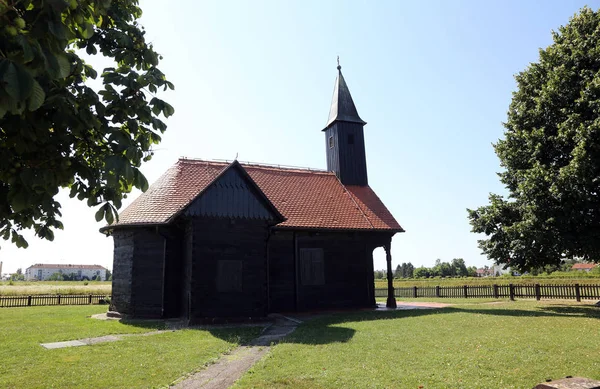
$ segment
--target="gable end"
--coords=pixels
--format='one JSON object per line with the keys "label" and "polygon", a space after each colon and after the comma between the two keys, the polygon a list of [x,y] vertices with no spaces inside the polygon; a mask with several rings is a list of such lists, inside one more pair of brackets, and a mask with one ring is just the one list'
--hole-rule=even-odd
{"label": "gable end", "polygon": [[235,162],[218,177],[195,199],[188,206],[183,213],[187,216],[240,218],[264,220],[280,222],[284,219],[238,163]]}

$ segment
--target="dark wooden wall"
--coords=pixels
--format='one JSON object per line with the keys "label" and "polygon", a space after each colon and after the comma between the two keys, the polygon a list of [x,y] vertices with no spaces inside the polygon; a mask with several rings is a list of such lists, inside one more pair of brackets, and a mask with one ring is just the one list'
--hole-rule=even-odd
{"label": "dark wooden wall", "polygon": [[[335,173],[344,185],[368,185],[365,143],[363,125],[359,123],[355,123],[338,121],[326,129],[327,170]],[[333,148],[330,148],[329,141],[329,137],[333,137]],[[353,144],[349,144],[349,137],[353,137]]]}
{"label": "dark wooden wall", "polygon": [[166,239],[164,282],[163,311],[163,317],[168,318],[173,318],[181,316],[182,310],[182,304],[183,284],[182,280],[183,268],[183,256],[184,230],[176,225],[166,228],[161,228],[160,232]]}
{"label": "dark wooden wall", "polygon": [[[303,311],[318,309],[367,307],[375,305],[373,271],[373,249],[381,246],[389,239],[389,235],[354,232],[301,232],[275,231],[271,238],[269,247],[270,312]],[[302,248],[323,250],[324,270],[324,285],[303,285],[300,276],[299,252]]]}
{"label": "dark wooden wall", "polygon": [[182,287],[181,302],[180,307],[181,309],[180,316],[184,318],[189,318],[190,314],[190,306],[192,290],[191,291],[192,267],[194,251],[194,224],[192,220],[187,220],[183,237],[182,269],[181,279]]}
{"label": "dark wooden wall", "polygon": [[[269,222],[261,220],[195,217],[187,219],[185,227],[136,228],[127,230],[117,230],[113,234],[115,244],[113,272],[113,310],[137,317],[182,317],[191,319],[225,317],[259,317],[271,312],[305,311],[309,310],[366,307],[375,305],[372,250],[389,242],[390,235],[364,232],[316,232],[281,230],[269,231]],[[300,252],[304,249],[313,249],[323,267],[323,278],[317,277],[317,283],[302,284]],[[219,279],[219,268],[237,272],[229,277]],[[233,279],[239,280],[239,289],[229,289]]]}
{"label": "dark wooden wall", "polygon": [[290,231],[280,231],[272,233],[269,242],[269,310],[272,312],[279,312],[295,310],[295,282],[294,241],[294,233]]}
{"label": "dark wooden wall", "polygon": [[[212,218],[191,218],[193,233],[191,245],[191,270],[189,319],[217,317],[257,317],[264,316],[267,312],[266,267],[266,242],[268,234],[268,226],[265,221],[255,220]],[[237,291],[221,291],[219,287],[218,271],[219,261],[242,261],[241,290]]]}
{"label": "dark wooden wall", "polygon": [[136,317],[155,318],[159,318],[163,316],[164,271],[166,246],[165,239],[154,227],[149,228],[139,228],[135,229],[135,241],[134,256],[132,276],[132,292],[133,312]]}
{"label": "dark wooden wall", "polygon": [[131,298],[132,294],[131,289],[132,270],[134,253],[134,230],[116,230],[112,235],[114,244],[113,261],[112,286],[112,292],[111,305],[110,309],[125,314],[132,314]]}
{"label": "dark wooden wall", "polygon": [[112,291],[111,308],[123,314],[139,317],[148,317],[157,318],[163,316],[163,293],[165,238],[158,233],[155,227],[139,228],[121,229],[113,232],[114,246]]}

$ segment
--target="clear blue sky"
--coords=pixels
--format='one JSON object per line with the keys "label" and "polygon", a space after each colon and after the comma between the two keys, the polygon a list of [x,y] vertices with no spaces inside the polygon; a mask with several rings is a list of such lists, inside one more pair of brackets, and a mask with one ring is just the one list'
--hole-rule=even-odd
{"label": "clear blue sky", "polygon": [[[431,267],[437,258],[447,261],[462,256],[469,266],[491,264],[477,249],[477,236],[471,233],[465,209],[486,204],[488,192],[504,192],[495,174],[500,168],[491,144],[503,135],[502,124],[515,86],[513,75],[538,58],[538,49],[551,44],[551,31],[564,23],[585,4],[598,10],[600,1],[376,1],[180,1],[167,3],[141,0],[147,37],[164,57],[160,66],[177,89],[160,95],[177,109],[152,160],[142,168],[151,183],[181,156],[211,159],[232,159],[239,153],[239,160],[322,168],[326,167],[323,128],[327,118],[336,72],[336,55],[340,56],[342,69],[361,117],[368,123],[365,129],[369,182],[407,232],[394,237],[392,248],[394,266],[404,261]],[[2,240],[0,255],[6,273],[38,262],[95,263],[112,268],[112,240],[97,233],[102,224],[94,222],[94,211],[62,194],[65,230],[57,233],[53,244],[30,238],[30,249],[17,249]],[[374,267],[384,268],[384,257],[377,251]],[[106,63],[92,59],[99,71]]]}

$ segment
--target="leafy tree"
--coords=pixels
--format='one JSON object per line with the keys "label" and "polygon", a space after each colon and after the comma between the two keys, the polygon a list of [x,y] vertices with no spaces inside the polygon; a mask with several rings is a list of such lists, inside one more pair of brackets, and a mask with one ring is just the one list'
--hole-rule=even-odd
{"label": "leafy tree", "polygon": [[432,275],[430,275],[430,270],[427,268],[423,266],[422,266],[415,269],[414,270],[414,278],[428,278]]}
{"label": "leafy tree", "polygon": [[[19,230],[34,228],[38,237],[53,240],[53,230],[62,228],[60,205],[54,198],[60,188],[70,188],[70,196],[86,201],[89,206],[100,205],[95,218],[110,223],[115,219],[122,200],[133,186],[145,191],[149,184],[139,170],[142,162],[151,159],[152,145],[159,142],[166,126],[157,115],[170,116],[175,111],[169,104],[153,96],[159,88],[174,88],[157,67],[160,57],[145,40],[145,30],[136,22],[142,13],[137,0],[0,0],[0,119],[0,235],[20,247],[28,247]],[[97,78],[97,71],[80,57],[84,51],[91,56],[99,53],[115,62],[115,66],[104,69],[101,75],[103,85],[97,93],[89,85],[88,80]]]}
{"label": "leafy tree", "polygon": [[473,266],[471,266],[467,268],[467,276],[470,277],[476,277],[477,275],[477,267]]}
{"label": "leafy tree", "polygon": [[10,280],[13,281],[24,281],[25,279],[25,277],[23,273],[22,272],[22,268],[18,268],[17,271],[10,276]]}
{"label": "leafy tree", "polygon": [[47,279],[50,281],[62,281],[63,279],[63,275],[60,273],[59,272],[55,272]]}
{"label": "leafy tree", "polygon": [[454,258],[451,265],[452,267],[452,272],[455,276],[464,277],[468,276],[468,272],[464,259],[460,258]]}
{"label": "leafy tree", "polygon": [[[393,273],[394,278],[403,278],[403,270],[401,265],[397,265],[396,270],[395,268],[394,275]],[[405,263],[401,264],[404,265],[404,264]]]}
{"label": "leafy tree", "polygon": [[494,147],[504,170],[498,176],[509,192],[508,198],[493,194],[489,198],[490,204],[468,212],[473,232],[486,234],[488,238],[479,241],[479,246],[488,257],[499,264],[510,264],[511,268],[522,271],[549,265],[558,265],[564,257],[580,257],[587,260],[600,261],[600,103],[600,13],[584,7],[580,12],[571,18],[568,24],[553,32],[553,44],[539,52],[539,61],[516,75],[517,86],[509,109],[505,135]]}
{"label": "leafy tree", "polygon": [[74,273],[63,273],[63,280],[66,281],[76,281],[78,279],[76,274]]}
{"label": "leafy tree", "polygon": [[113,280],[112,279],[112,273],[111,271],[107,269],[106,272],[105,281]]}
{"label": "leafy tree", "polygon": [[414,265],[410,262],[406,264],[405,277],[406,278],[413,278],[414,274]]}

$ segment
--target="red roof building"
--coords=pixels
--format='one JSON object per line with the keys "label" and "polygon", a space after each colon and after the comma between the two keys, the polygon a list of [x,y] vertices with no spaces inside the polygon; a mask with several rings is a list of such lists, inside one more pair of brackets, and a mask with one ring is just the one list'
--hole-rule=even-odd
{"label": "red roof building", "polygon": [[[121,213],[118,222],[100,229],[115,238],[112,308],[123,314],[139,317],[183,317],[191,321],[206,318],[263,316],[271,312],[370,306],[375,305],[372,251],[383,246],[387,252],[388,272],[391,281],[391,238],[396,232],[405,232],[368,184],[363,128],[365,123],[359,116],[339,66],[327,125],[323,131],[326,139],[327,170],[304,169],[246,163],[180,159],[143,194]],[[390,294],[387,306],[395,306],[395,299]]]}
{"label": "red roof building", "polygon": [[[402,228],[369,186],[344,186],[333,172],[308,169],[288,168],[242,163],[241,166],[264,194],[285,219],[276,226],[282,228],[333,229],[338,230],[377,230],[403,232]],[[109,228],[150,224],[155,225],[167,225],[172,221],[220,176],[233,163],[185,159],[181,159],[161,176],[151,187],[120,214],[119,222]]]}
{"label": "red roof building", "polygon": [[587,263],[577,263],[572,266],[571,270],[581,270],[589,272],[590,271],[597,266],[597,264]]}

